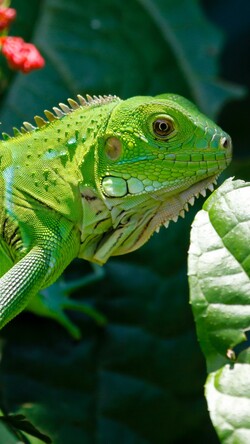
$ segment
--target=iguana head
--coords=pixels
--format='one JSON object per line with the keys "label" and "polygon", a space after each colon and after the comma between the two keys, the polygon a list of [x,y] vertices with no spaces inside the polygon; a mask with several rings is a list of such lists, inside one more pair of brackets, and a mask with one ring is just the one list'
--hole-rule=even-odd
{"label": "iguana head", "polygon": [[[120,230],[122,241],[108,246],[107,237],[103,240],[102,245],[103,253],[105,241],[107,245],[106,254],[110,248],[112,255],[125,253],[137,248],[145,242],[153,232],[158,230],[161,225],[167,226],[170,220],[176,221],[179,215],[183,216],[188,207],[188,203],[193,204],[195,198],[200,194],[205,195],[206,188],[212,189],[217,177],[226,167],[230,162],[232,150],[230,137],[187,100],[179,96],[170,94],[153,97],[135,97],[118,103],[112,111],[104,134],[99,139],[96,157],[96,176],[98,190],[111,214],[112,222],[112,229],[116,232]],[[113,236],[110,230],[109,237]]]}

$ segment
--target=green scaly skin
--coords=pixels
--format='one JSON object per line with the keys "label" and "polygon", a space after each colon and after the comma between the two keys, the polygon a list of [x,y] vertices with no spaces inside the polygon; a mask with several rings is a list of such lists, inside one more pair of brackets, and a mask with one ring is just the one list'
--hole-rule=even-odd
{"label": "green scaly skin", "polygon": [[[136,97],[123,101],[116,97],[87,97],[87,101],[78,95],[78,102],[69,99],[69,106],[62,104],[52,112],[44,111],[49,123],[40,117],[35,118],[37,128],[24,122],[23,134],[17,132],[15,138],[5,135],[0,147],[1,168],[0,257],[0,329],[28,305],[34,310],[49,315],[47,308],[43,310],[35,295],[53,283],[76,256],[103,265],[111,256],[124,254],[139,248],[162,225],[167,226],[170,220],[176,221],[200,193],[204,195],[206,188],[213,189],[213,182],[231,160],[231,138],[211,121],[199,112],[195,106],[178,95],[166,94],[154,97]],[[58,315],[58,320],[67,327],[74,336],[79,336],[79,332],[65,322]],[[55,311],[52,317],[57,318]]]}

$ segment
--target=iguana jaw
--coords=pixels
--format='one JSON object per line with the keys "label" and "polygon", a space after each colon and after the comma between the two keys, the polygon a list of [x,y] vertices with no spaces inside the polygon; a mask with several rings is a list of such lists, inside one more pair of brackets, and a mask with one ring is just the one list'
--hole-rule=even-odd
{"label": "iguana jaw", "polygon": [[[168,227],[170,221],[177,222],[179,216],[183,218],[185,217],[185,212],[189,211],[189,205],[193,206],[195,202],[195,199],[199,197],[200,195],[204,197],[206,196],[207,190],[214,191],[214,185],[216,185],[219,174],[215,175],[216,176],[206,178],[199,182],[193,184],[187,189],[182,191],[178,194],[170,198],[163,202],[161,207],[151,221],[148,227],[153,231],[159,232],[161,226]],[[157,198],[159,199],[159,195]]]}
{"label": "iguana jaw", "polygon": [[[185,217],[185,212],[189,210],[189,205],[194,205],[195,199],[201,195],[205,198],[207,190],[213,191],[217,179],[219,175],[219,174],[211,176],[193,184],[188,188],[169,196],[169,190],[162,189],[157,192],[150,194],[151,208],[148,215],[146,210],[145,215],[137,225],[134,230],[127,239],[125,244],[118,249],[117,252],[113,252],[113,255],[124,254],[137,249],[143,245],[151,236],[155,231],[159,232],[161,226],[168,227],[170,221],[176,222],[179,216],[181,217]],[[155,205],[152,205],[152,198],[155,202]]]}
{"label": "iguana jaw", "polygon": [[84,200],[84,214],[93,214],[86,219],[82,231],[82,248],[78,256],[100,264],[105,263],[110,256],[121,255],[137,249],[144,244],[155,231],[159,231],[161,226],[167,227],[171,220],[176,222],[179,216],[184,217],[189,205],[193,205],[195,200],[200,194],[205,196],[207,189],[213,191],[213,186],[219,174],[205,178],[198,182],[190,185],[186,190],[184,183],[182,189],[169,191],[169,188],[138,196],[136,200],[112,199],[100,199],[97,194],[89,189],[85,189],[82,193]]}
{"label": "iguana jaw", "polygon": [[111,199],[100,199],[96,192],[87,188],[82,193],[84,205],[84,214],[88,214],[93,216],[87,218],[83,224],[82,233],[82,248],[79,253],[79,257],[101,264],[105,263],[111,256],[119,255],[128,253],[137,249],[145,243],[155,231],[158,232],[161,226],[168,227],[170,220],[176,222],[179,216],[184,217],[186,212],[194,203],[196,198],[200,195],[205,197],[207,188],[212,192],[215,185],[218,174],[205,178],[198,182],[192,184],[186,189],[184,183],[182,189],[169,191],[169,188],[156,191],[145,195],[137,196],[137,200]]}

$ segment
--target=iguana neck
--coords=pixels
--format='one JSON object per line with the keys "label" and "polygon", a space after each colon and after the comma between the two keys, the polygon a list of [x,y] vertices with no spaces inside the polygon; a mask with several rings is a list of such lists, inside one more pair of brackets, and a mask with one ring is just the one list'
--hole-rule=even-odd
{"label": "iguana neck", "polygon": [[1,176],[0,185],[2,208],[13,208],[13,195],[20,194],[20,199],[29,199],[33,198],[49,208],[61,214],[79,226],[81,225],[82,209],[80,198],[80,187],[83,182],[91,185],[95,183],[94,178],[94,172],[95,162],[88,163],[88,157],[93,155],[95,145],[99,132],[103,131],[108,121],[110,113],[117,104],[118,98],[113,101],[109,100],[101,106],[97,104],[80,107],[73,112],[69,112],[54,120],[43,124],[40,128],[36,128],[3,141],[0,144],[0,155],[2,162],[0,166]]}
{"label": "iguana neck", "polygon": [[137,249],[144,244],[155,231],[158,231],[159,227],[163,225],[167,226],[172,219],[175,223],[179,216],[184,217],[184,212],[188,210],[188,204],[193,205],[195,198],[202,194],[204,197],[207,188],[212,189],[217,176],[212,176],[194,184],[190,182],[190,186],[178,184],[178,195],[175,188],[171,190],[164,188],[160,190],[146,194],[142,194],[133,199],[115,198],[111,199],[107,198],[101,199],[96,192],[88,187],[83,187],[81,191],[83,210],[83,222],[79,257],[101,264],[105,263],[110,256],[121,255]]}

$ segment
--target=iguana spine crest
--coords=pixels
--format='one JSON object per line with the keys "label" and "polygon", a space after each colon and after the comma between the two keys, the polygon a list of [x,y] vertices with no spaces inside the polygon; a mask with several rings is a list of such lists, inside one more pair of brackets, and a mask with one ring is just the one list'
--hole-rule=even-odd
{"label": "iguana spine crest", "polygon": [[34,118],[36,125],[36,127],[29,122],[24,122],[20,129],[13,127],[13,137],[7,133],[3,132],[2,136],[4,140],[8,140],[11,138],[19,136],[28,132],[30,132],[40,128],[52,122],[61,118],[77,109],[85,107],[94,107],[99,106],[115,101],[120,101],[119,97],[115,95],[102,95],[97,96],[95,95],[91,96],[86,93],[86,100],[82,95],[78,94],[77,96],[78,102],[76,100],[69,98],[67,99],[69,106],[64,103],[59,103],[59,107],[53,107],[53,112],[46,109],[44,113],[47,120],[40,116],[35,116]]}

